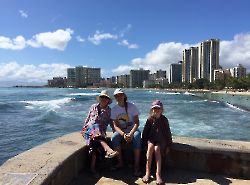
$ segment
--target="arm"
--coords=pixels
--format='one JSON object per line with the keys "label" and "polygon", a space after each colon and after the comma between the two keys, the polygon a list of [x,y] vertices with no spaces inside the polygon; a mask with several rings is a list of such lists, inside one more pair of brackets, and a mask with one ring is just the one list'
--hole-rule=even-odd
{"label": "arm", "polygon": [[147,142],[150,129],[151,124],[148,118],[147,120],[144,127],[142,135],[142,146],[146,146],[145,147],[147,146]]}
{"label": "arm", "polygon": [[119,126],[119,122],[116,118],[116,120],[113,120],[113,126],[114,130],[120,134],[120,135],[124,137],[124,133],[125,134],[120,128]]}
{"label": "arm", "polygon": [[93,109],[93,104],[90,108],[87,116],[82,127],[81,134],[83,134],[87,128],[88,125],[86,124],[89,122],[91,113]]}
{"label": "arm", "polygon": [[129,134],[131,137],[138,128],[139,126],[139,116],[137,115],[133,117],[135,118],[133,119],[134,121],[134,125],[130,132],[129,133]]}

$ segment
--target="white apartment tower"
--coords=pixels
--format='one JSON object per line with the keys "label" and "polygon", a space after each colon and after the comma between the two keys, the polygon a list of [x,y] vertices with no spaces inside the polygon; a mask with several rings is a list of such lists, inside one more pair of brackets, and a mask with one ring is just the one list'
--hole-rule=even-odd
{"label": "white apartment tower", "polygon": [[190,47],[192,48],[183,50],[183,54],[182,71],[182,82],[187,82],[191,83],[198,79],[198,55],[198,47]]}
{"label": "white apartment tower", "polygon": [[199,71],[199,78],[202,78],[207,79],[211,82],[215,81],[214,80],[214,70],[219,68],[219,53],[220,43],[219,39],[211,39],[201,43],[200,48],[200,52]]}

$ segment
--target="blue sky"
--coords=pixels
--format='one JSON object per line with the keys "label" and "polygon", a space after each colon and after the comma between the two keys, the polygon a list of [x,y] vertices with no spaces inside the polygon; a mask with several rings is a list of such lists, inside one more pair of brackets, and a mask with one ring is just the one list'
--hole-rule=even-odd
{"label": "blue sky", "polygon": [[102,76],[107,77],[129,73],[130,69],[145,68],[153,72],[158,69],[169,70],[169,64],[177,62],[182,59],[182,51],[192,46],[198,46],[200,42],[212,38],[220,39],[220,65],[224,68],[235,67],[239,62],[250,71],[250,15],[249,11],[250,1],[246,0],[212,0],[208,1],[190,0],[76,0],[21,0],[0,0],[0,86],[22,84],[45,84],[50,77],[57,76],[66,76],[66,68],[78,66],[98,67],[102,68]]}

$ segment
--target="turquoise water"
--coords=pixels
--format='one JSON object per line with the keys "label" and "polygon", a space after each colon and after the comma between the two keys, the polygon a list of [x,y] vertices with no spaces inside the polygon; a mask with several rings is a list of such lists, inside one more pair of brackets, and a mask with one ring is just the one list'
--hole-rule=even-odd
{"label": "turquoise water", "polygon": [[[20,153],[37,145],[65,134],[76,131],[80,131],[86,115],[91,104],[96,102],[96,97],[102,89],[68,89],[46,88],[0,88],[0,164],[12,157]],[[173,135],[218,139],[250,141],[250,113],[228,103],[235,103],[250,107],[250,97],[244,96],[235,96],[229,97],[221,95],[215,101],[209,97],[201,98],[188,93],[174,93],[161,90],[147,90],[127,89],[126,92],[130,101],[136,104],[140,112],[140,130],[142,130],[147,117],[152,100],[159,99],[163,102],[165,110],[164,114],[168,117]],[[111,93],[115,89],[109,89]],[[115,104],[114,100],[111,107]]]}

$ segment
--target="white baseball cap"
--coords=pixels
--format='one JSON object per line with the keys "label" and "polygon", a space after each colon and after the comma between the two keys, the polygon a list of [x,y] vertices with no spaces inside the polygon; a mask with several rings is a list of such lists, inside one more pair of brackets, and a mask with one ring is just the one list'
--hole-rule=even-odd
{"label": "white baseball cap", "polygon": [[114,94],[114,96],[118,94],[125,94],[123,90],[120,88],[119,88],[115,90],[113,94]]}

